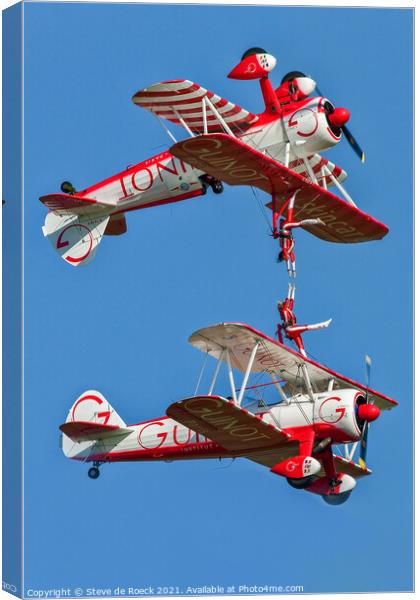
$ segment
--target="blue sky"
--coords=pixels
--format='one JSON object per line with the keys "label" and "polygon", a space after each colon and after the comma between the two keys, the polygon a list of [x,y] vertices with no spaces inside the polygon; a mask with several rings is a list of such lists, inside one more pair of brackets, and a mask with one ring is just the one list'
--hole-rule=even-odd
{"label": "blue sky", "polygon": [[[25,588],[186,585],[303,585],[306,592],[396,591],[412,589],[412,81],[412,14],[410,10],[26,3],[25,9],[25,295],[26,358]],[[169,403],[193,393],[203,356],[186,343],[190,332],[217,321],[239,320],[272,334],[277,323],[276,300],[287,292],[287,273],[275,262],[276,250],[251,189],[226,187],[225,193],[129,214],[127,235],[103,241],[92,264],[78,270],[64,264],[41,234],[45,210],[38,197],[57,190],[65,178],[81,189],[168,147],[168,139],[153,117],[130,102],[136,90],[163,79],[189,78],[255,112],[262,109],[258,83],[231,81],[225,76],[250,46],[261,46],[276,56],[279,63],[271,79],[276,84],[288,70],[301,70],[315,78],[325,94],[336,104],[351,109],[350,128],[365,150],[367,160],[363,166],[344,142],[327,155],[350,173],[347,187],[361,208],[391,226],[390,234],[380,242],[350,246],[329,244],[298,231],[297,315],[300,321],[312,322],[334,317],[330,329],[307,336],[309,353],[336,370],[356,379],[364,378],[363,356],[367,351],[373,358],[372,386],[397,399],[401,405],[371,426],[368,462],[375,475],[360,482],[350,501],[341,507],[329,507],[316,496],[294,490],[264,468],[241,459],[225,470],[213,461],[110,465],[103,468],[99,481],[88,480],[86,466],[65,459],[58,446],[58,427],[76,397],[87,388],[100,389],[128,424],[163,415]]]}

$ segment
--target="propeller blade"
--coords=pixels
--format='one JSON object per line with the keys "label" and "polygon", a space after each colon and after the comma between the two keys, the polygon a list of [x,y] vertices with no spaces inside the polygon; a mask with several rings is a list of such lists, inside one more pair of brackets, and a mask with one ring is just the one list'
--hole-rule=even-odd
{"label": "propeller blade", "polygon": [[366,420],[363,426],[361,439],[360,444],[360,448],[359,463],[362,468],[366,468],[367,445],[368,436],[369,424]]}
{"label": "propeller blade", "polygon": [[367,354],[365,356],[366,377],[366,384],[367,388],[370,388],[370,384],[371,372],[372,361],[371,357]]}
{"label": "propeller blade", "polygon": [[[364,421],[361,435],[360,446],[359,463],[362,468],[366,469],[367,442],[368,437],[369,423],[368,421]],[[365,365],[366,371],[365,375],[366,379],[366,391],[365,395],[366,403],[369,404],[368,390],[370,386],[372,359],[367,353],[365,356]]]}
{"label": "propeller blade", "polygon": [[[363,164],[365,161],[365,156],[364,152],[360,146],[356,141],[354,137],[346,125],[342,125],[341,129],[345,137],[350,145],[359,157]],[[319,87],[317,85],[315,89],[318,95],[324,97]]]}
{"label": "propeller blade", "polygon": [[350,145],[359,157],[363,164],[365,161],[365,156],[364,152],[355,139],[351,133],[346,125],[342,125],[341,129],[343,133]]}

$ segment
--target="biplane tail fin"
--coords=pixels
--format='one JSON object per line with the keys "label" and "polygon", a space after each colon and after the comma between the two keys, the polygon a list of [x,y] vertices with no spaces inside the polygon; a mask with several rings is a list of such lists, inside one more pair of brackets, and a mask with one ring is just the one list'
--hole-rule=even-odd
{"label": "biplane tail fin", "polygon": [[67,457],[72,457],[83,454],[99,441],[114,437],[131,433],[132,429],[126,427],[126,424],[101,393],[95,390],[88,390],[79,396],[70,409],[66,421],[58,428],[63,432],[62,441],[62,450]]}
{"label": "biplane tail fin", "polygon": [[92,260],[101,241],[110,219],[110,214],[94,215],[81,215],[70,211],[60,212],[50,211],[47,215],[42,229],[45,237],[48,237],[53,247],[67,263],[73,266],[78,266],[86,264]]}

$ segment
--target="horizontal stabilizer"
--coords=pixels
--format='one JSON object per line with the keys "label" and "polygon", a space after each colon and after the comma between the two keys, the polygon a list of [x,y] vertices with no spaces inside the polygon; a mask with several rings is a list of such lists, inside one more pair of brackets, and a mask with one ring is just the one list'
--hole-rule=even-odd
{"label": "horizontal stabilizer", "polygon": [[103,236],[110,218],[109,215],[89,215],[81,216],[70,212],[62,214],[55,212],[49,212],[46,217],[43,229],[44,236],[48,237],[53,247],[65,261],[73,266],[79,266],[87,263],[91,261]]}
{"label": "horizontal stabilizer", "polygon": [[281,430],[270,424],[265,422],[259,417],[240,407],[231,401],[219,396],[198,396],[185,399],[169,406],[166,412],[168,416],[174,419],[183,425],[207,437],[229,451],[247,451],[275,446],[288,440],[289,436]]}
{"label": "horizontal stabilizer", "polygon": [[306,230],[321,239],[332,242],[349,243],[364,242],[383,238],[388,232],[387,226],[320,186],[309,181],[303,176],[287,168],[282,164],[246,144],[238,139],[225,134],[211,134],[197,136],[178,142],[169,149],[175,156],[210,175],[231,185],[241,185],[254,186],[276,197],[276,210],[280,212],[285,202],[294,192],[298,192],[295,199],[294,218],[299,221],[307,219],[321,219],[324,224],[313,224],[301,226]]}
{"label": "horizontal stabilizer", "polygon": [[62,432],[73,441],[76,442],[92,441],[101,440],[108,437],[113,437],[117,435],[127,435],[132,432],[132,429],[120,427],[116,425],[110,425],[81,421],[65,422],[59,427]]}
{"label": "horizontal stabilizer", "polygon": [[95,199],[76,195],[78,194],[71,195],[59,193],[55,193],[40,197],[40,201],[52,211],[72,211],[77,213],[84,209],[88,209],[96,212],[101,209],[108,209],[113,207],[117,204],[103,201],[104,200],[98,201]]}

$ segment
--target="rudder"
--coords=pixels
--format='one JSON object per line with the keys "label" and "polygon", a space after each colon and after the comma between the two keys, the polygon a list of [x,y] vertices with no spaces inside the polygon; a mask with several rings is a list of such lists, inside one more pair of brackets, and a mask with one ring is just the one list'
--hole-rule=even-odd
{"label": "rudder", "polygon": [[61,213],[51,211],[46,215],[45,223],[42,229],[45,237],[48,237],[53,247],[65,261],[73,266],[78,266],[86,264],[92,260],[96,252],[98,246],[102,239],[110,218],[109,214],[97,216],[82,216],[71,212]]}
{"label": "rudder", "polygon": [[[60,428],[65,431],[71,431],[83,424],[88,434],[81,437],[77,440],[73,434],[68,435],[64,432],[62,438],[62,450],[67,457],[79,456],[85,453],[89,455],[89,448],[96,443],[101,436],[100,430],[103,429],[105,434],[120,429],[127,433],[126,424],[102,394],[95,390],[87,390],[78,397],[70,409],[67,416],[66,422]],[[89,429],[96,430],[95,434],[89,440]]]}

